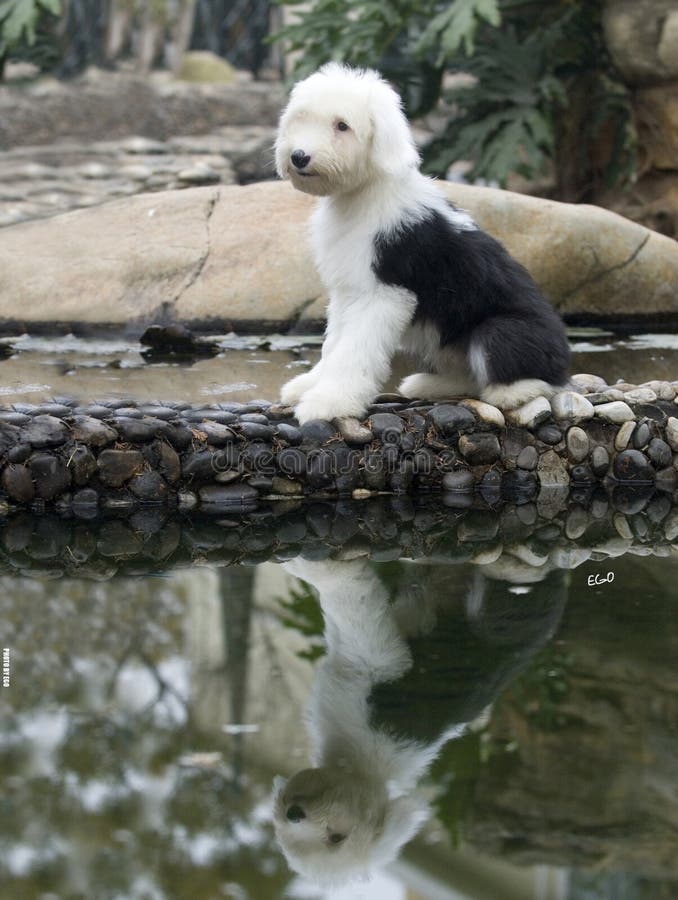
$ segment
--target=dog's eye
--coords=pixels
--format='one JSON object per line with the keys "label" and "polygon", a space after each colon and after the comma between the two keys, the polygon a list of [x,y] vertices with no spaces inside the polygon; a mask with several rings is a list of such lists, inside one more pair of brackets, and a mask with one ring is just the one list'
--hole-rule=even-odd
{"label": "dog's eye", "polygon": [[346,839],[346,835],[338,833],[330,833],[328,836],[328,843],[333,845],[337,845],[341,843]]}
{"label": "dog's eye", "polygon": [[349,130],[349,126],[346,122],[342,121],[339,121],[336,126],[337,130],[344,132]]}

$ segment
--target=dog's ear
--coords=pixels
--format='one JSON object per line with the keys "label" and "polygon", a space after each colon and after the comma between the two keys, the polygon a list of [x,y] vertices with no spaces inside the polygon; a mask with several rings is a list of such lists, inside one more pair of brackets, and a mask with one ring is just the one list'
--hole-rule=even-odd
{"label": "dog's ear", "polygon": [[409,125],[402,108],[400,97],[385,81],[381,80],[373,87],[371,116],[373,129],[372,142],[372,158],[377,168],[389,175],[397,175],[419,165],[420,159]]}

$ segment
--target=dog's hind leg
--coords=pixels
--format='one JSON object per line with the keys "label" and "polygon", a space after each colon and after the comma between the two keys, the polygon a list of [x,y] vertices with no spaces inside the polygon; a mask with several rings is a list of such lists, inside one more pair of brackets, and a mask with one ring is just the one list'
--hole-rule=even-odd
{"label": "dog's hind leg", "polygon": [[434,353],[434,359],[425,360],[432,362],[435,373],[417,373],[406,377],[399,386],[398,390],[404,397],[422,399],[446,399],[454,397],[478,397],[478,387],[464,354],[455,348],[447,347]]}

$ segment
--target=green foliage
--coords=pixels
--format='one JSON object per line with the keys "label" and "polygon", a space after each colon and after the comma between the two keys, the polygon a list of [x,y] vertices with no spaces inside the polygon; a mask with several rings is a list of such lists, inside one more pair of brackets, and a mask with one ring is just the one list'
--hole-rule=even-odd
{"label": "green foliage", "polygon": [[[430,111],[443,96],[450,110],[447,128],[425,151],[425,169],[442,176],[453,162],[464,159],[472,163],[470,177],[504,183],[512,172],[531,178],[555,168],[560,192],[580,200],[603,182],[607,185],[633,177],[635,166],[635,141],[629,97],[608,56],[602,35],[601,16],[602,0],[383,0],[347,0],[312,0],[309,8],[301,11],[297,20],[273,37],[300,54],[293,78],[303,77],[330,59],[377,68],[400,88],[410,118]],[[472,76],[472,83],[444,92],[444,72],[463,72]],[[276,0],[293,8],[300,0]]]}
{"label": "green foliage", "polygon": [[324,655],[324,624],[321,610],[315,593],[309,586],[300,583],[299,587],[290,589],[288,598],[277,598],[286,615],[282,619],[283,625],[296,631],[309,638],[309,645],[307,649],[299,653],[299,657],[313,661]]}
{"label": "green foliage", "polygon": [[4,57],[15,49],[26,45],[31,48],[36,42],[37,31],[40,20],[46,13],[57,17],[61,11],[61,0],[0,0],[0,57]]}

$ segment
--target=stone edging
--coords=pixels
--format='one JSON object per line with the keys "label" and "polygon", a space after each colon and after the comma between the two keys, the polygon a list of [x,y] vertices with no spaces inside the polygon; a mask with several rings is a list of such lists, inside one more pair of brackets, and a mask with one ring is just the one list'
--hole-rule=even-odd
{"label": "stone edging", "polygon": [[132,511],[150,505],[215,513],[230,509],[252,510],[262,501],[336,497],[366,498],[381,493],[442,493],[460,498],[477,489],[493,503],[508,499],[523,502],[544,496],[545,489],[587,489],[618,484],[646,485],[673,495],[678,479],[678,382],[651,382],[643,386],[619,384],[611,388],[595,376],[573,375],[573,390],[562,391],[550,402],[541,396],[505,418],[497,408],[473,399],[434,404],[408,401],[396,395],[381,395],[365,421],[311,422],[299,428],[291,409],[260,401],[194,407],[185,403],[138,403],[129,399],[83,404],[70,400],[39,405],[18,404],[0,411],[0,514],[19,508],[69,510],[89,516],[100,510]]}

